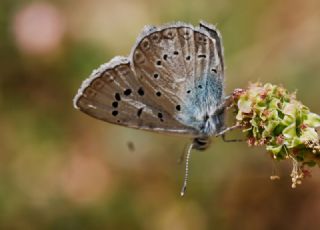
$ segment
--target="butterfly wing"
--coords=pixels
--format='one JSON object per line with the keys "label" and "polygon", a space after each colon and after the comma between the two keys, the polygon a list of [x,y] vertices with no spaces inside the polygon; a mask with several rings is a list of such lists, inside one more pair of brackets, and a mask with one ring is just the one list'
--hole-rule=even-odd
{"label": "butterfly wing", "polygon": [[92,117],[112,123],[130,127],[154,131],[187,134],[194,136],[201,134],[201,125],[203,125],[203,115],[215,109],[222,100],[223,92],[222,82],[223,78],[223,64],[220,38],[214,36],[215,28],[206,26],[195,28],[188,24],[179,23],[160,27],[146,27],[132,51],[129,58],[117,57],[103,65],[90,76],[82,85],[74,99],[74,106]]}
{"label": "butterfly wing", "polygon": [[181,123],[197,130],[199,134],[209,132],[205,130],[205,116],[213,115],[223,99],[223,71],[224,73],[223,61],[222,46],[219,34],[213,26],[203,23],[199,27],[195,28],[190,25],[182,23],[175,24],[158,28],[154,27],[146,27],[141,37],[132,51],[132,60],[133,68],[141,84],[150,91],[150,98],[159,108],[159,110],[167,112],[172,117]]}
{"label": "butterfly wing", "polygon": [[[134,128],[164,132],[169,132],[185,134],[191,134],[195,132],[193,129],[185,126],[173,119],[170,119],[170,115],[165,111],[159,109],[158,106],[148,99],[150,92],[142,87],[130,65],[130,61],[124,57],[117,57],[95,70],[89,78],[85,80],[74,99],[74,106],[90,116],[107,122]],[[163,117],[168,118],[164,122]]]}

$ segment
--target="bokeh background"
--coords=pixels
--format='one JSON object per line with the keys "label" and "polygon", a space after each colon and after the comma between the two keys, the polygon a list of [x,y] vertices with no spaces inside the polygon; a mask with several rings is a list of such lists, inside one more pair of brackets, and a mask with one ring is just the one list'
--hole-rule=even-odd
{"label": "bokeh background", "polygon": [[[190,170],[190,180],[187,195],[183,199],[179,195],[185,167],[176,163],[189,139],[128,129],[97,121],[72,108],[72,99],[82,81],[90,74],[92,70],[116,55],[127,55],[144,25],[149,24],[159,24],[179,20],[196,24],[202,19],[218,26],[223,35],[226,65],[226,92],[230,93],[235,87],[245,87],[250,80],[282,84],[291,91],[298,90],[298,97],[316,113],[320,113],[319,95],[320,69],[320,0],[241,0],[196,0],[165,0],[159,1],[137,0],[85,0],[53,1],[1,0],[0,5],[0,229],[184,229],[318,229],[320,225],[319,168],[312,169],[313,176],[296,189],[291,189],[290,173],[291,165],[285,162],[278,164],[281,180],[273,182],[268,178],[272,173],[273,164],[262,148],[248,148],[246,143],[225,143],[215,138],[211,147],[204,152],[193,152]],[[235,132],[232,136],[241,138],[241,133]]]}

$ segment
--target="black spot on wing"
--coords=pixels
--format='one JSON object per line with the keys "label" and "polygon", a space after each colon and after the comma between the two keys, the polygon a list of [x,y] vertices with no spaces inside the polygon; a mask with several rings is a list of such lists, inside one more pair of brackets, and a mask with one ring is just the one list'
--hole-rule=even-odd
{"label": "black spot on wing", "polygon": [[144,91],[142,87],[141,86],[138,90],[138,94],[141,96],[145,95],[144,94]]}
{"label": "black spot on wing", "polygon": [[126,96],[129,96],[132,92],[132,90],[130,89],[126,89],[124,92],[125,97]]}
{"label": "black spot on wing", "polygon": [[139,110],[138,108],[137,115],[139,117],[140,117],[144,108],[140,108]]}
{"label": "black spot on wing", "polygon": [[162,123],[164,120],[163,119],[163,115],[160,111],[157,115],[158,115],[158,117]]}
{"label": "black spot on wing", "polygon": [[116,101],[115,100],[112,104],[113,109],[114,108],[117,108],[118,106],[118,102]]}
{"label": "black spot on wing", "polygon": [[205,54],[202,54],[198,55],[198,58],[206,58],[206,55]]}
{"label": "black spot on wing", "polygon": [[119,93],[115,93],[115,99],[118,101],[122,100],[121,99],[121,97]]}

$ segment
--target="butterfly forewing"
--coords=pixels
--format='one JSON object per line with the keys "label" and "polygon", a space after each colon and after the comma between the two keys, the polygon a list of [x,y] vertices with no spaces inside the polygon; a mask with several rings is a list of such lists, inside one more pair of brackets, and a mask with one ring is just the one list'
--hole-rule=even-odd
{"label": "butterfly forewing", "polygon": [[151,92],[151,99],[161,108],[166,111],[182,123],[198,129],[198,123],[192,121],[201,120],[197,116],[213,110],[221,103],[223,95],[223,75],[222,56],[219,56],[220,42],[215,38],[205,29],[200,28],[196,29],[190,26],[183,24],[158,28],[148,29],[138,42],[132,53],[133,67],[142,84],[146,86]]}

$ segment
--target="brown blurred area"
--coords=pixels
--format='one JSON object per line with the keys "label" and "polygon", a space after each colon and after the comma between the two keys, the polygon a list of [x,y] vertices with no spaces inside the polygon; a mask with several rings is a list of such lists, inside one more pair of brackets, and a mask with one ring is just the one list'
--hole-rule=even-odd
{"label": "brown blurred area", "polygon": [[[176,163],[189,139],[123,128],[92,119],[72,107],[72,99],[81,83],[96,67],[117,55],[127,55],[144,25],[149,24],[159,25],[171,21],[185,21],[196,25],[201,19],[217,25],[223,36],[226,64],[226,92],[230,93],[234,88],[246,86],[250,80],[281,84],[291,91],[298,90],[298,98],[314,112],[320,113],[319,94],[320,76],[320,2],[316,0],[251,1],[221,0],[212,1],[206,0],[149,1],[145,0],[93,0],[47,1],[1,0],[0,9],[0,229],[200,229],[320,229],[320,203],[318,198],[320,173],[319,167],[312,170],[313,177],[306,179],[295,191],[291,187],[290,175],[291,165],[285,162],[278,164],[281,180],[273,182],[268,179],[272,172],[272,163],[263,149],[249,149],[245,143],[225,143],[216,138],[206,152],[193,152],[190,168],[190,180],[186,197],[181,198],[179,194],[185,167]],[[134,151],[127,146],[132,142]],[[236,132],[234,136],[242,136]]]}

